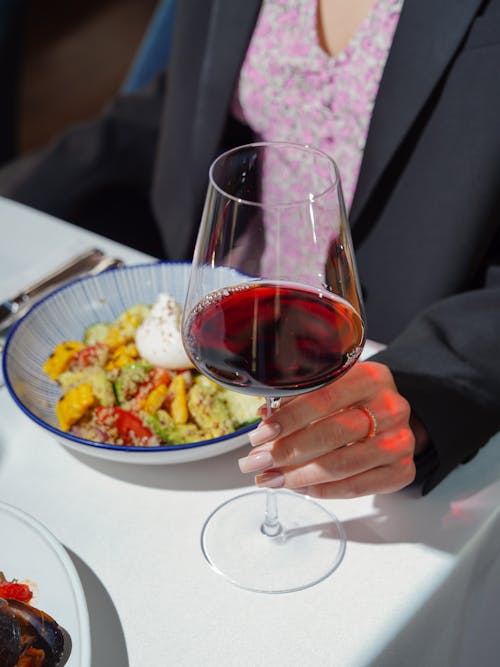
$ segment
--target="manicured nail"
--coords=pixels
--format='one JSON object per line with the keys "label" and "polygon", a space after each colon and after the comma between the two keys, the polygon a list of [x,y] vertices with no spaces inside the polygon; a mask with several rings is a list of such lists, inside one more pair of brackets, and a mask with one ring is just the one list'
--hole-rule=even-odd
{"label": "manicured nail", "polygon": [[269,472],[255,477],[255,484],[260,487],[278,488],[283,486],[285,479],[281,473],[277,472]]}
{"label": "manicured nail", "polygon": [[242,473],[259,472],[271,468],[274,464],[272,455],[266,451],[255,453],[253,453],[246,457],[238,459],[238,463]]}
{"label": "manicured nail", "polygon": [[248,456],[253,456],[260,453],[261,452],[267,451],[271,451],[274,449],[275,445],[274,441],[270,441],[258,446],[257,446],[249,451]]}
{"label": "manicured nail", "polygon": [[267,442],[275,438],[279,433],[281,429],[280,425],[276,423],[261,423],[255,430],[251,432],[249,436],[251,445],[256,446]]}

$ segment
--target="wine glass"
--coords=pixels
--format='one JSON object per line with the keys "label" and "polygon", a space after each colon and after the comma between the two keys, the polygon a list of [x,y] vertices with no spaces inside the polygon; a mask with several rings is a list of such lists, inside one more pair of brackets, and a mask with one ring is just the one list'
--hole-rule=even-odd
{"label": "wine glass", "polygon": [[[261,142],[238,147],[219,156],[211,165],[205,206],[196,244],[182,322],[183,341],[191,361],[203,374],[229,389],[266,398],[268,414],[279,404],[280,399],[316,389],[343,375],[359,359],[365,340],[364,312],[338,170],[333,160],[326,154],[307,146],[281,142]],[[336,569],[345,552],[345,535],[341,524],[325,505],[287,490],[258,489],[227,500],[210,515],[202,529],[202,553],[214,569],[236,585],[249,590],[274,593],[299,590],[319,582]]]}

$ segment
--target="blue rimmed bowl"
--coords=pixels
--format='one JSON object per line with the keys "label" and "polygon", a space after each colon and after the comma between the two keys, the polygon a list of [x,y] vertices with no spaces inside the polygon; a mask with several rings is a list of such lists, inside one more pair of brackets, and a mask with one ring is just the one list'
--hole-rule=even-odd
{"label": "blue rimmed bowl", "polygon": [[5,345],[2,363],[6,387],[15,402],[28,418],[55,438],[58,442],[74,451],[104,459],[134,464],[171,464],[188,462],[216,456],[248,444],[248,434],[255,426],[246,427],[226,436],[183,445],[167,445],[148,448],[113,445],[86,440],[60,430],[55,413],[55,406],[60,396],[59,386],[42,371],[42,366],[57,344],[65,340],[81,340],[84,330],[94,322],[113,320],[126,309],[136,303],[155,303],[159,292],[169,292],[179,304],[183,303],[189,280],[190,264],[159,262],[117,268],[98,275],[77,280],[51,293],[33,307],[10,332]]}

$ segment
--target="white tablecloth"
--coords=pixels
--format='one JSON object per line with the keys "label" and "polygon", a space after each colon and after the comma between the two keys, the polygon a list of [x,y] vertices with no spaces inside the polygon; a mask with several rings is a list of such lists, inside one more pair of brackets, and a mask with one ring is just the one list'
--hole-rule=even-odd
{"label": "white tablecloth", "polygon": [[[471,463],[458,469],[425,499],[412,487],[397,494],[326,503],[345,524],[348,541],[345,557],[338,570],[320,584],[301,592],[281,595],[256,594],[233,587],[209,568],[200,552],[200,529],[207,515],[216,505],[248,487],[249,480],[238,471],[236,460],[246,449],[204,461],[173,466],[132,467],[70,453],[29,421],[2,387],[0,391],[0,500],[19,507],[45,524],[65,547],[80,574],[90,615],[93,667],[143,667],[151,665],[199,666],[278,666],[380,667],[497,667],[500,663],[497,626],[500,609],[500,437],[493,440]],[[0,300],[88,245],[96,245],[130,262],[144,261],[144,255],[0,198]]]}

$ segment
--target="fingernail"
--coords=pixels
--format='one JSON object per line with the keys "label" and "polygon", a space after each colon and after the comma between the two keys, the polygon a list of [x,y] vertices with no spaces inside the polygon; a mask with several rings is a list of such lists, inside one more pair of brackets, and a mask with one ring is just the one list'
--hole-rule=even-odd
{"label": "fingernail", "polygon": [[297,488],[293,489],[294,492],[303,495],[308,495],[308,487],[299,487],[301,488]]}
{"label": "fingernail", "polygon": [[264,451],[257,453],[253,453],[246,457],[238,459],[238,463],[242,473],[257,472],[265,470],[273,466],[274,464],[272,455],[268,451]]}
{"label": "fingernail", "polygon": [[273,441],[269,441],[259,446],[257,446],[249,451],[248,456],[253,456],[262,452],[266,451],[270,451],[274,449],[275,444]]}
{"label": "fingernail", "polygon": [[250,433],[249,437],[251,445],[254,446],[260,445],[273,439],[280,433],[281,427],[276,423],[261,423],[255,430]]}
{"label": "fingernail", "polygon": [[283,487],[285,479],[281,473],[277,472],[271,472],[269,473],[265,473],[261,475],[256,476],[255,481],[255,485],[263,487],[276,488]]}

